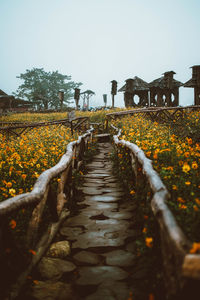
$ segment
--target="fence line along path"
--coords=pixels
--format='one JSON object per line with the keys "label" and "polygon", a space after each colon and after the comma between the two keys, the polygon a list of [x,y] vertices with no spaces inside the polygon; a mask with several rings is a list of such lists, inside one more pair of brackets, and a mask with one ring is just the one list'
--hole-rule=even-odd
{"label": "fence line along path", "polygon": [[52,248],[63,243],[69,242],[72,252],[65,257],[61,257],[47,254],[41,261],[37,268],[39,275],[32,279],[38,282],[28,291],[28,295],[37,299],[43,299],[49,295],[50,290],[52,299],[117,299],[122,300],[127,299],[134,293],[139,295],[140,299],[144,299],[145,292],[137,287],[137,281],[133,280],[139,276],[145,277],[145,270],[140,274],[140,266],[137,265],[137,259],[135,251],[135,242],[140,231],[133,229],[135,205],[132,201],[124,201],[124,191],[118,179],[113,175],[112,168],[112,164],[109,157],[112,147],[110,143],[98,143],[98,148],[99,152],[90,163],[86,164],[87,172],[83,177],[83,185],[80,191],[77,214],[68,218],[63,224],[57,237],[57,243],[53,244]]}

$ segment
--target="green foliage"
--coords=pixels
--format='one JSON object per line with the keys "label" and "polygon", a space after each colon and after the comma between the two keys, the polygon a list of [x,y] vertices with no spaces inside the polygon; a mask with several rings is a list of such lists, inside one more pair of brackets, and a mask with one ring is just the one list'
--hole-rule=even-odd
{"label": "green foliage", "polygon": [[35,102],[38,106],[46,109],[50,108],[54,108],[58,109],[60,106],[60,101],[58,95],[59,90],[62,90],[64,93],[64,103],[68,103],[74,92],[74,88],[78,88],[83,83],[76,83],[73,81],[71,81],[71,76],[61,74],[57,71],[47,72],[42,68],[34,68],[27,71],[16,78],[23,80],[23,84],[21,84],[15,94],[15,96],[23,98],[32,102]]}

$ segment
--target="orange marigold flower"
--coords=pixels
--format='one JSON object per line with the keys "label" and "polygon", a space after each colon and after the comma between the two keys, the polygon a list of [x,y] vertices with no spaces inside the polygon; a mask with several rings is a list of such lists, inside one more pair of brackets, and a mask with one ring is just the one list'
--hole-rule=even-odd
{"label": "orange marigold flower", "polygon": [[13,219],[12,219],[9,224],[10,224],[10,226],[13,230],[16,226],[16,221]]}
{"label": "orange marigold flower", "polygon": [[12,183],[11,182],[7,182],[7,187],[10,188],[12,187]]}
{"label": "orange marigold flower", "polygon": [[190,181],[186,181],[185,184],[185,185],[189,185],[187,186],[191,185],[191,182]]}
{"label": "orange marigold flower", "polygon": [[176,185],[172,185],[172,189],[174,190],[178,190],[177,186]]}
{"label": "orange marigold flower", "polygon": [[145,226],[143,229],[143,233],[146,233],[147,232],[147,228]]}
{"label": "orange marigold flower", "polygon": [[182,197],[178,197],[177,200],[177,201],[181,203],[185,203],[185,201]]}
{"label": "orange marigold flower", "polygon": [[190,144],[191,145],[193,141],[192,140],[191,138],[186,138],[189,145]]}
{"label": "orange marigold flower", "polygon": [[193,169],[197,169],[198,168],[198,164],[196,162],[192,162],[192,167]]}
{"label": "orange marigold flower", "polygon": [[185,152],[184,155],[187,159],[190,155],[190,153],[189,152]]}
{"label": "orange marigold flower", "polygon": [[197,198],[195,198],[196,205],[197,203],[200,207],[200,200]]}
{"label": "orange marigold flower", "polygon": [[183,205],[179,204],[179,208],[182,209],[187,209],[187,206],[182,204]]}
{"label": "orange marigold flower", "polygon": [[22,174],[21,176],[23,180],[25,180],[27,176],[26,174]]}
{"label": "orange marigold flower", "polygon": [[184,163],[182,168],[183,172],[187,173],[188,172],[189,172],[191,168],[190,167],[187,163]]}
{"label": "orange marigold flower", "polygon": [[154,247],[153,246],[153,238],[151,237],[146,237],[145,242],[146,246],[150,248]]}
{"label": "orange marigold flower", "polygon": [[193,205],[193,209],[196,211],[200,210],[199,209],[196,205]]}
{"label": "orange marigold flower", "polygon": [[194,242],[191,249],[190,250],[191,255],[192,254],[198,252],[196,251],[200,250],[200,243]]}
{"label": "orange marigold flower", "polygon": [[36,252],[34,250],[30,249],[29,248],[29,252],[33,255],[36,255]]}
{"label": "orange marigold flower", "polygon": [[134,195],[135,193],[134,189],[133,191],[132,189],[130,192],[131,195]]}
{"label": "orange marigold flower", "polygon": [[149,294],[149,300],[154,300],[155,299],[153,294],[151,294],[153,293]]}

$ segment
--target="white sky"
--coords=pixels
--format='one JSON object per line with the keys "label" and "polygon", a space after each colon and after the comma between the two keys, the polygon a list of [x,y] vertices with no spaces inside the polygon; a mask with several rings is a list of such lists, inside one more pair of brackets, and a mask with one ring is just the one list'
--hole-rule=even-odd
{"label": "white sky", "polygon": [[[58,71],[63,74],[72,75],[72,80],[82,82],[81,92],[87,89],[93,90],[96,94],[90,105],[103,105],[103,94],[108,94],[108,105],[111,104],[110,81],[114,79],[118,81],[118,89],[124,84],[124,80],[137,76],[148,82],[160,77],[164,71],[175,70],[175,79],[185,82],[191,78],[191,65],[200,64],[200,0],[0,0],[0,88],[10,95],[23,82],[15,77],[33,67],[42,68],[46,71]],[[180,92],[180,105],[193,104],[193,89],[181,87]],[[119,93],[116,97],[116,106],[123,106],[123,93]]]}

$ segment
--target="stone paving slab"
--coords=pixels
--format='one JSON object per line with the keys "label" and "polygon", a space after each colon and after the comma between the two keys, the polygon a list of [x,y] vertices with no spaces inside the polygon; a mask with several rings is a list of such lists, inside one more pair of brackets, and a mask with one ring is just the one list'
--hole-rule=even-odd
{"label": "stone paving slab", "polygon": [[128,277],[128,273],[123,270],[122,269],[117,267],[103,266],[98,266],[94,267],[80,267],[78,270],[80,277],[76,282],[79,285],[89,285],[87,284],[93,285],[97,285],[106,281],[112,278],[112,280],[122,280]]}

